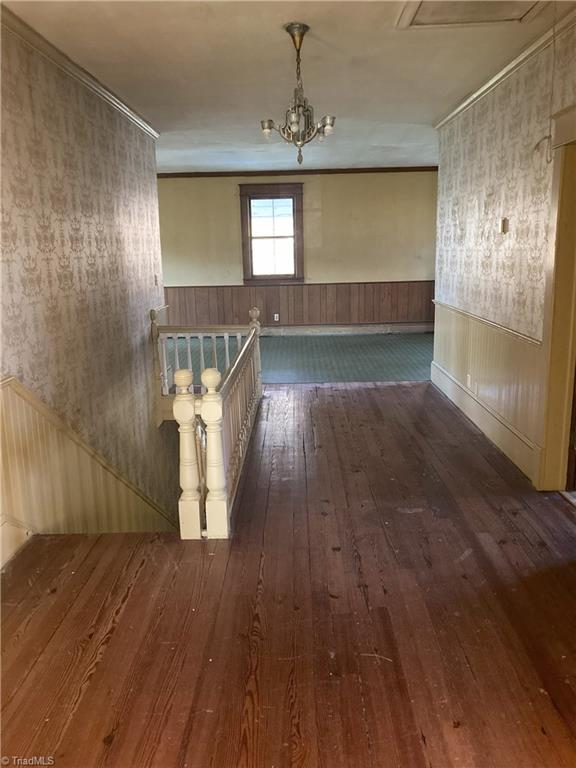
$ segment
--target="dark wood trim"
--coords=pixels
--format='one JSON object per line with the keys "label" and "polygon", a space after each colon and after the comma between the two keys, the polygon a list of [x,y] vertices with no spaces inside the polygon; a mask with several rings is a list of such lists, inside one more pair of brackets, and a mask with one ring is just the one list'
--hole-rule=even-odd
{"label": "dark wood trim", "polygon": [[240,195],[250,198],[257,199],[265,199],[274,197],[283,198],[293,198],[299,195],[302,196],[303,192],[303,183],[283,183],[239,184]]}
{"label": "dark wood trim", "polygon": [[245,286],[271,285],[278,286],[297,284],[304,284],[304,277],[280,276],[262,276],[248,279],[244,279],[243,284]]}
{"label": "dark wood trim", "polygon": [[390,167],[348,168],[339,168],[311,169],[307,170],[299,169],[294,170],[236,171],[196,172],[166,172],[157,174],[157,178],[207,178],[230,177],[253,177],[286,176],[348,174],[387,173],[432,172],[437,172],[438,166],[428,166]]}
{"label": "dark wood trim", "polygon": [[[281,184],[239,184],[244,282],[245,285],[277,285],[295,282],[302,282],[304,278],[303,210],[303,183]],[[294,275],[266,275],[254,276],[252,269],[250,200],[272,198],[270,197],[292,199],[294,210],[294,247],[295,269]]]}

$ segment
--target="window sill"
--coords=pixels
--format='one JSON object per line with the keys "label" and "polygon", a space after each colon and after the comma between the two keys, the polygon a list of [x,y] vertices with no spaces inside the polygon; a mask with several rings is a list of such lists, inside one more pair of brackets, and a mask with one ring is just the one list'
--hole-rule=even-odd
{"label": "window sill", "polygon": [[304,277],[285,277],[279,276],[277,277],[247,278],[243,280],[245,286],[272,285],[283,285],[300,284],[304,283]]}

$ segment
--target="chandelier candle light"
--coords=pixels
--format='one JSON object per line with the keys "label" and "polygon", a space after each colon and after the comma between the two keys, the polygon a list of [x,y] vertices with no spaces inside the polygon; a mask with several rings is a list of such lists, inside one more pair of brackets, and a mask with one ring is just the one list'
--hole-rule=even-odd
{"label": "chandelier candle light", "polygon": [[276,130],[282,137],[286,141],[294,144],[298,148],[297,163],[302,164],[302,147],[311,141],[317,136],[321,142],[334,131],[335,116],[325,115],[318,123],[314,123],[314,111],[304,94],[301,73],[301,49],[304,36],[309,29],[309,25],[299,22],[291,22],[284,26],[285,31],[291,36],[296,52],[296,79],[297,83],[292,101],[286,112],[285,124],[279,126],[271,119],[261,121],[262,130],[266,138],[270,137],[272,130]]}

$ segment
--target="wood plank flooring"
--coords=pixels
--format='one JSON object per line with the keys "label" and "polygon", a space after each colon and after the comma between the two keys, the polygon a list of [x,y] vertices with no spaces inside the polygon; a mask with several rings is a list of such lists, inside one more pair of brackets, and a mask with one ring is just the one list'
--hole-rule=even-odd
{"label": "wood plank flooring", "polygon": [[230,542],[183,542],[171,534],[36,537],[16,558],[3,575],[3,755],[53,756],[57,767],[257,768],[575,768],[576,757],[576,510],[559,495],[536,493],[521,474],[429,383],[266,387],[236,517],[236,534]]}

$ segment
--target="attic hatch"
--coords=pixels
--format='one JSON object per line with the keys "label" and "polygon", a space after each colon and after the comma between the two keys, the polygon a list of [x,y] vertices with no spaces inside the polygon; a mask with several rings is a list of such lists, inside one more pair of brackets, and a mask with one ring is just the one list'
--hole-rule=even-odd
{"label": "attic hatch", "polygon": [[525,2],[517,0],[508,1],[500,0],[485,0],[481,1],[471,0],[450,1],[446,0],[421,0],[417,2],[405,2],[396,25],[399,29],[450,26],[463,26],[481,24],[516,22],[524,23],[534,18],[548,3],[531,1]]}

